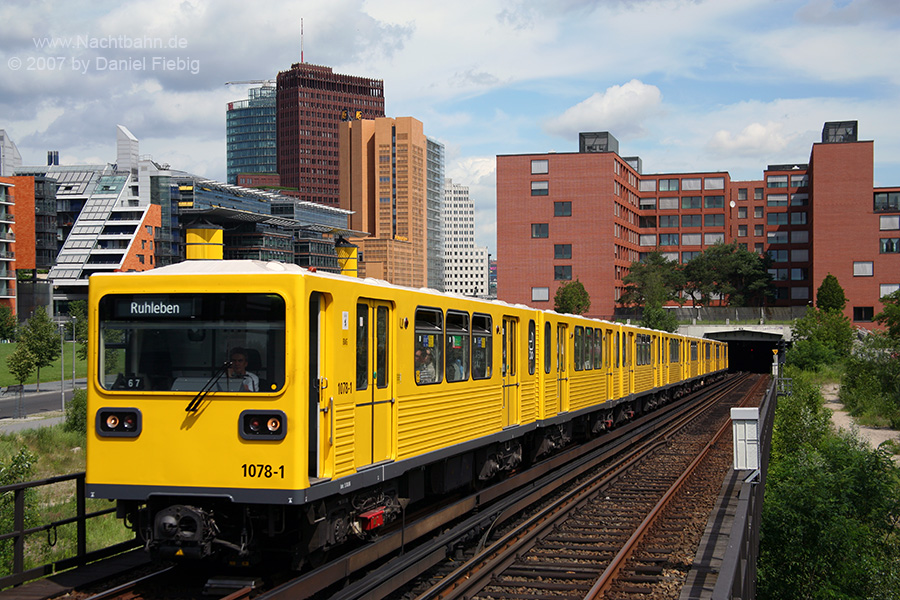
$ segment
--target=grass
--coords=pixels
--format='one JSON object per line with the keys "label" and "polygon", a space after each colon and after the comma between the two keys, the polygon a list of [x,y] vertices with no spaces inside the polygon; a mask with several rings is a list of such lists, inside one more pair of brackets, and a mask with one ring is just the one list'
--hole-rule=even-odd
{"label": "grass", "polygon": [[[62,424],[0,435],[0,469],[24,446],[37,457],[33,471],[33,481],[55,476],[83,472],[85,468],[84,438],[82,434],[64,431]],[[65,481],[35,488],[32,496],[28,503],[28,521],[34,526],[76,516],[76,481]],[[71,523],[47,532],[30,535],[26,540],[25,568],[27,569],[75,556],[77,552],[77,524]],[[132,539],[133,535],[113,513],[88,520],[86,538],[88,551],[104,548],[116,543]],[[107,500],[88,499],[86,509],[88,513],[111,508],[112,504]],[[6,575],[8,565],[0,565],[0,575]]]}
{"label": "grass", "polygon": [[[20,383],[8,372],[7,359],[17,348],[17,343],[0,343],[0,386],[5,387]],[[41,369],[41,382],[59,381],[62,374],[59,357],[49,366]],[[64,346],[64,378],[68,380],[72,375],[72,359],[73,353],[72,342],[67,342]],[[85,378],[87,374],[87,361],[76,358],[75,369],[76,378]],[[34,371],[25,384],[33,384],[37,382],[37,371]]]}

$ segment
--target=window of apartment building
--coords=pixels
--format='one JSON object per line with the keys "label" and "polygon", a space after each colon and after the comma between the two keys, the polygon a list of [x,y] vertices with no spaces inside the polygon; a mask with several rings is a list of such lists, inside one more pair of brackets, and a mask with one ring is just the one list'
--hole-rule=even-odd
{"label": "window of apartment building", "polygon": [[808,268],[791,268],[791,280],[798,281],[804,281],[808,279]]}
{"label": "window of apartment building", "polygon": [[747,188],[739,188],[738,191],[738,198],[737,196],[738,201],[746,201],[748,197],[748,192]]}
{"label": "window of apartment building", "polygon": [[572,203],[569,201],[564,201],[560,202],[554,202],[554,217],[567,217],[572,215]]}
{"label": "window of apartment building", "polygon": [[754,200],[762,200],[763,198],[763,188],[754,188]]}
{"label": "window of apartment building", "polygon": [[805,249],[792,249],[791,252],[791,262],[809,262],[809,250]]}
{"label": "window of apartment building", "polygon": [[776,263],[788,262],[788,257],[789,255],[787,250],[775,250],[769,249],[768,253],[771,260]]}
{"label": "window of apartment building", "polygon": [[554,280],[572,280],[572,269],[571,265],[555,265],[554,268]]}
{"label": "window of apartment building", "polygon": [[686,263],[695,257],[702,253],[699,251],[684,251],[680,254],[682,254],[682,263]]}
{"label": "window of apartment building", "polygon": [[702,196],[684,196],[681,200],[681,209],[700,209],[702,206]]}
{"label": "window of apartment building", "polygon": [[808,243],[808,230],[796,230],[790,232],[791,243],[796,244],[804,243]]}
{"label": "window of apartment building", "polygon": [[768,269],[768,273],[772,276],[773,280],[778,281],[787,281],[789,276],[789,269],[785,268],[781,268],[777,269]]}
{"label": "window of apartment building", "polygon": [[738,237],[747,237],[748,235],[748,226],[746,225],[739,225],[738,228]]}
{"label": "window of apartment building", "polygon": [[679,179],[660,179],[658,183],[659,183],[659,191],[679,191]]}
{"label": "window of apartment building", "polygon": [[788,300],[788,288],[784,287],[776,286],[772,291],[774,300]]}
{"label": "window of apartment building", "polygon": [[656,228],[657,224],[657,216],[640,216],[639,219],[639,228]]}
{"label": "window of apartment building", "polygon": [[544,196],[549,195],[549,181],[531,181],[531,196]]}
{"label": "window of apartment building", "polygon": [[895,211],[900,210],[900,192],[879,192],[874,195],[874,211]]}
{"label": "window of apartment building", "polygon": [[900,253],[900,238],[880,238],[880,253],[884,254],[887,253]]}
{"label": "window of apartment building", "polygon": [[678,210],[678,197],[660,197],[659,200],[659,210]]}
{"label": "window of apartment building", "polygon": [[677,246],[679,243],[679,234],[660,234],[659,238],[660,240],[659,246]]}
{"label": "window of apartment building", "polygon": [[788,188],[788,175],[772,175],[767,177],[767,188]]}
{"label": "window of apartment building", "polygon": [[643,247],[655,247],[657,244],[657,238],[655,234],[643,234],[639,236],[639,245]]}
{"label": "window of apartment building", "polygon": [[535,175],[538,174],[545,174],[549,173],[549,160],[545,159],[536,159],[531,161],[531,174]]}
{"label": "window of apartment building", "polygon": [[748,215],[748,212],[747,207],[741,206],[743,207],[738,207],[738,218],[741,219],[746,219]]}
{"label": "window of apartment building", "polygon": [[770,244],[784,244],[788,243],[788,232],[784,231],[771,231],[767,233],[767,242]]}
{"label": "window of apartment building", "polygon": [[713,196],[704,196],[704,204],[705,208],[724,208],[724,196],[720,195]]}
{"label": "window of apartment building", "polygon": [[724,243],[724,233],[705,233],[704,236],[704,245],[714,245],[718,243]]}
{"label": "window of apartment building", "polygon": [[702,237],[700,233],[683,233],[682,236],[682,245],[689,246],[697,246],[701,245]]}
{"label": "window of apartment building", "polygon": [[549,301],[549,287],[532,287],[532,301],[537,302],[544,302]]}
{"label": "window of apartment building", "polygon": [[555,244],[554,247],[554,259],[571,259],[572,255],[572,244]]}
{"label": "window of apartment building", "polygon": [[678,252],[661,252],[661,255],[665,260],[670,261],[677,262],[678,258]]}
{"label": "window of apartment building", "polygon": [[683,191],[696,190],[701,190],[701,183],[702,183],[700,178],[687,178],[681,180],[681,188]]}
{"label": "window of apartment building", "polygon": [[767,214],[767,225],[786,225],[788,222],[788,213],[784,212],[771,212]]}
{"label": "window of apartment building", "polygon": [[900,229],[900,215],[893,215],[889,216],[880,216],[880,230],[885,231],[892,230],[896,230]]}
{"label": "window of apartment building", "polygon": [[767,206],[773,207],[788,206],[788,198],[787,194],[769,194],[767,198]]}
{"label": "window of apartment building", "polygon": [[705,214],[704,217],[704,227],[720,227],[724,226],[724,214]]}
{"label": "window of apartment building", "polygon": [[791,299],[796,300],[804,300],[809,299],[809,288],[805,286],[803,287],[791,287]]}
{"label": "window of apartment building", "polygon": [[807,224],[807,212],[794,212],[790,214],[790,221],[792,225],[803,225]]}
{"label": "window of apartment building", "polygon": [[754,251],[758,254],[762,255],[764,251],[764,244],[762,243],[755,243],[754,246]]}
{"label": "window of apartment building", "polygon": [[641,198],[639,202],[639,208],[643,210],[654,209],[656,208],[656,197],[650,198]]}
{"label": "window of apartment building", "polygon": [[761,224],[758,224],[754,225],[754,236],[756,237],[760,237],[764,235],[764,226]]}
{"label": "window of apartment building", "polygon": [[659,218],[659,228],[678,228],[679,219],[678,215],[661,215]]}
{"label": "window of apartment building", "polygon": [[858,261],[853,263],[853,277],[870,277],[874,275],[874,267],[872,261]]}
{"label": "window of apartment building", "polygon": [[700,227],[701,223],[702,215],[698,214],[687,214],[681,216],[682,222],[682,227]]}
{"label": "window of apartment building", "polygon": [[549,223],[536,223],[532,225],[532,231],[531,238],[545,238],[549,237]]}
{"label": "window of apartment building", "polygon": [[656,180],[652,179],[642,180],[639,183],[639,192],[653,192],[657,191]]}
{"label": "window of apartment building", "polygon": [[874,307],[853,307],[853,320],[861,322],[871,322],[874,317]]}
{"label": "window of apartment building", "polygon": [[900,283],[896,284],[880,284],[880,296],[878,297],[883,297],[898,291],[900,291]]}
{"label": "window of apartment building", "polygon": [[754,218],[759,219],[763,218],[764,216],[764,208],[760,206],[756,206],[758,207],[754,207]]}
{"label": "window of apartment building", "polygon": [[796,193],[791,195],[790,206],[808,206],[808,193]]}
{"label": "window of apartment building", "polygon": [[725,181],[724,177],[709,177],[704,180],[704,189],[709,190],[724,190],[725,185]]}
{"label": "window of apartment building", "polygon": [[802,175],[790,175],[790,185],[795,188],[804,187],[808,187],[808,177],[807,173]]}

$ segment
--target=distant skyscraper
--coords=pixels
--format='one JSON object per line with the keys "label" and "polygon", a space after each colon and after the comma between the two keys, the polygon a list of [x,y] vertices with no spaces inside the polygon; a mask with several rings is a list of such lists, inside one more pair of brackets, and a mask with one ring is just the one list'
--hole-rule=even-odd
{"label": "distant skyscraper", "polygon": [[369,232],[370,237],[352,239],[360,248],[359,276],[379,278],[400,285],[423,287],[428,283],[427,264],[428,234],[426,224],[427,204],[426,166],[427,144],[422,122],[410,117],[342,122],[340,129],[340,174],[341,208],[354,211],[350,218],[350,229]]}
{"label": "distant skyscraper", "polygon": [[427,287],[441,291],[444,291],[444,256],[442,210],[444,191],[444,145],[427,137],[426,177],[427,181],[427,270],[428,274]]}
{"label": "distant skyscraper", "polygon": [[16,168],[22,166],[22,158],[14,142],[9,137],[5,130],[0,129],[0,176],[11,176]]}
{"label": "distant skyscraper", "polygon": [[328,67],[301,63],[294,63],[290,70],[280,72],[277,77],[277,127],[278,169],[283,187],[298,189],[299,198],[337,207],[340,201],[338,178],[339,163],[338,126],[341,121],[367,119],[384,117],[384,93],[382,80],[336,74]]}
{"label": "distant skyscraper", "polygon": [[226,114],[226,140],[227,184],[237,184],[237,174],[242,173],[277,173],[276,89],[270,85],[248,90],[248,99],[228,103]]}
{"label": "distant skyscraper", "polygon": [[444,199],[442,215],[444,240],[444,281],[445,291],[471,296],[488,297],[489,291],[489,268],[487,247],[479,247],[475,246],[474,225],[474,204],[470,198],[468,187],[454,183],[449,178],[444,185]]}

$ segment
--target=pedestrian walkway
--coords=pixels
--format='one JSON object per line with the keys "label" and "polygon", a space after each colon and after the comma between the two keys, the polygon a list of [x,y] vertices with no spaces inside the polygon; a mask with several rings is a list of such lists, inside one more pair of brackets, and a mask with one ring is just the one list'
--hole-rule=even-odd
{"label": "pedestrian walkway", "polygon": [[[37,383],[26,384],[21,395],[16,392],[0,395],[0,434],[19,432],[24,430],[54,425],[64,420],[63,405],[63,396],[66,402],[72,397],[73,381],[69,379],[62,382],[58,381],[49,381],[41,382],[39,392]],[[76,389],[84,389],[86,385],[86,378],[76,378],[74,382]]]}

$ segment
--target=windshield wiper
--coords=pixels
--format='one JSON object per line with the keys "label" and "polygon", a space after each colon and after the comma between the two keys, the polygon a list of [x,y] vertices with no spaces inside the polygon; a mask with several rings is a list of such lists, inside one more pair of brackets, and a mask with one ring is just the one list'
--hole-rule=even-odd
{"label": "windshield wiper", "polygon": [[198,393],[191,401],[185,409],[188,412],[196,412],[206,395],[211,391],[213,387],[221,377],[232,365],[232,361],[226,361],[217,370]]}

